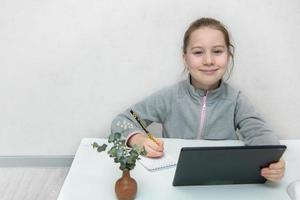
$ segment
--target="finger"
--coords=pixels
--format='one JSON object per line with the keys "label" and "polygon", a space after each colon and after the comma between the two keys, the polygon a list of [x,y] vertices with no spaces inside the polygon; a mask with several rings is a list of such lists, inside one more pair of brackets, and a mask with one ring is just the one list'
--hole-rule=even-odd
{"label": "finger", "polygon": [[145,144],[145,148],[146,146],[149,150],[159,152],[164,152],[160,150],[162,149],[156,144],[152,141],[146,141]]}
{"label": "finger", "polygon": [[163,140],[159,139],[156,139],[157,143],[158,141],[158,146],[160,147],[163,152],[164,150],[164,144]]}
{"label": "finger", "polygon": [[285,175],[281,173],[282,174],[265,174],[262,176],[269,180],[270,179],[280,179]]}
{"label": "finger", "polygon": [[156,138],[155,137],[156,141],[160,144],[158,145],[163,145],[164,143],[162,139]]}
{"label": "finger", "polygon": [[276,170],[274,171],[279,170],[284,172],[285,170],[285,165],[283,164],[284,165],[275,163],[270,165],[269,166],[269,167],[262,168],[261,172],[265,173],[269,173],[270,170]]}
{"label": "finger", "polygon": [[268,175],[273,175],[280,174],[284,174],[284,170],[280,169],[279,170],[275,169],[277,170],[269,169],[264,170],[260,171],[263,173],[261,174]]}
{"label": "finger", "polygon": [[269,175],[267,176],[263,176],[268,180],[276,182],[282,179],[283,175]]}
{"label": "finger", "polygon": [[158,145],[153,141],[149,139],[148,138],[145,142],[146,145],[153,149],[153,150],[162,152],[163,150],[163,146],[159,145]]}
{"label": "finger", "polygon": [[148,146],[145,146],[145,149],[147,153],[147,157],[161,157],[163,154],[163,152],[157,151]]}
{"label": "finger", "polygon": [[267,178],[268,177],[283,177],[284,173],[284,170],[262,170],[261,173],[261,175]]}
{"label": "finger", "polygon": [[272,178],[266,180],[274,182],[278,182],[282,179],[270,179]]}
{"label": "finger", "polygon": [[285,168],[285,164],[284,160],[281,160],[275,163],[270,164],[269,167],[271,169],[281,169]]}
{"label": "finger", "polygon": [[284,173],[282,172],[278,172],[280,173],[272,173],[274,174],[268,173],[261,173],[262,176],[269,180],[280,180],[284,175]]}

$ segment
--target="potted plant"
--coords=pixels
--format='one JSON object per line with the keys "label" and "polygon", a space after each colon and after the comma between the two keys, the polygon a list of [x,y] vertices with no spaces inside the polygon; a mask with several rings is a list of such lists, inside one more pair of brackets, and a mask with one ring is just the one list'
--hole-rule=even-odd
{"label": "potted plant", "polygon": [[[119,200],[130,200],[135,198],[137,190],[137,184],[135,180],[130,176],[130,171],[134,168],[136,164],[136,160],[140,159],[138,155],[146,155],[145,149],[138,146],[139,145],[135,145],[131,148],[125,144],[125,139],[123,139],[121,133],[112,133],[108,139],[108,143],[112,143],[111,148],[107,152],[109,156],[113,158],[115,163],[120,163],[120,168],[123,172],[122,177],[116,181],[115,188],[116,195]],[[95,141],[92,145],[95,150],[96,148],[98,152],[106,151],[107,144],[98,145]]]}

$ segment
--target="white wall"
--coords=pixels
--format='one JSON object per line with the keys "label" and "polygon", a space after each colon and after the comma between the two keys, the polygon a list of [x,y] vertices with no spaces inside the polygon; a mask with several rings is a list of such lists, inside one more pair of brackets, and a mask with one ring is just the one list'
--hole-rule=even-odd
{"label": "white wall", "polygon": [[181,47],[183,34],[189,23],[201,16],[214,17],[221,20],[228,26],[233,37],[236,48],[235,67],[231,82],[244,91],[282,139],[293,138],[300,138],[299,132],[300,96],[298,87],[300,67],[299,61],[300,31],[300,2],[296,0],[254,0],[250,1],[226,0],[211,0],[207,1],[191,0],[176,1],[172,0],[131,1],[119,0],[47,0],[36,1],[0,0],[0,155],[41,154],[74,154],[81,137],[106,137],[109,133],[110,123],[114,116],[132,104],[162,87],[173,83],[182,78]]}

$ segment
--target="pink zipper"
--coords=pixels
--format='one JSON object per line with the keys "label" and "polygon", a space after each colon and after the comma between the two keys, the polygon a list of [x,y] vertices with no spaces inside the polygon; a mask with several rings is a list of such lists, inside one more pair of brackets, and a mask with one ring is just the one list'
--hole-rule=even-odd
{"label": "pink zipper", "polygon": [[206,102],[208,91],[206,91],[205,96],[204,94],[203,100],[201,112],[199,131],[198,137],[201,138],[202,138],[202,134],[205,120],[206,112]]}

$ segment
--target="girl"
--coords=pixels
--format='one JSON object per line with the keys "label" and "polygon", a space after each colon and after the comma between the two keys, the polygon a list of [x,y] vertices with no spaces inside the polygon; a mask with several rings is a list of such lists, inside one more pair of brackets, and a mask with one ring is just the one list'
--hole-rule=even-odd
{"label": "girl", "polygon": [[[228,71],[229,65],[233,63],[233,52],[234,48],[230,40],[229,33],[222,23],[214,19],[208,18],[201,18],[192,23],[185,33],[183,41],[183,61],[185,66],[185,70],[189,72],[187,80],[182,81],[170,87],[160,90],[132,107],[133,110],[138,113],[139,117],[145,120],[147,126],[153,122],[161,123],[163,128],[162,136],[169,138],[221,140],[231,139],[229,140],[241,139],[248,145],[280,144],[277,138],[241,92],[230,87],[223,79],[224,75]],[[129,109],[112,120],[111,132],[121,132],[127,139],[127,144],[131,146],[135,144],[145,147],[148,157],[159,157],[163,155],[164,147],[163,140],[157,139],[157,144],[147,138],[139,126],[131,115]],[[281,160],[261,170],[261,174],[267,179],[273,181],[278,181],[283,177],[285,166],[284,160]],[[238,129],[239,135],[236,132]]]}

